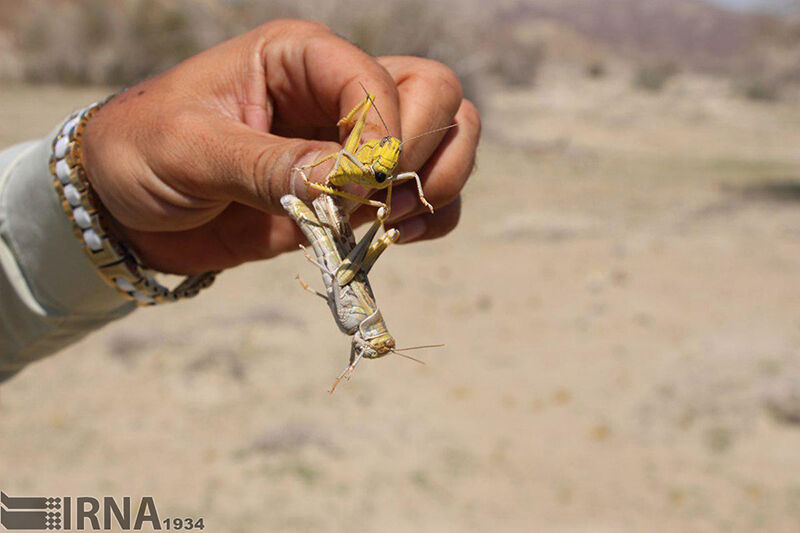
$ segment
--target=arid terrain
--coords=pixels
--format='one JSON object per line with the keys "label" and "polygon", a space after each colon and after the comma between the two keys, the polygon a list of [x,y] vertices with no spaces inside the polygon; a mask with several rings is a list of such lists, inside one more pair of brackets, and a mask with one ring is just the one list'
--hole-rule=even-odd
{"label": "arid terrain", "polygon": [[[400,346],[445,342],[446,348],[424,352],[425,367],[397,357],[362,363],[354,379],[329,396],[325,391],[347,360],[349,342],[334,326],[327,307],[297,286],[296,272],[319,288],[319,276],[297,253],[225,272],[211,290],[190,302],[139,311],[52,358],[33,365],[0,388],[0,488],[12,495],[154,496],[161,516],[204,517],[207,531],[236,533],[293,531],[628,533],[637,532],[797,532],[800,524],[800,350],[800,109],[787,103],[753,103],[732,95],[728,82],[681,74],[661,93],[636,92],[618,75],[594,80],[556,69],[543,73],[536,90],[494,90],[485,107],[485,137],[458,231],[442,241],[390,249],[370,276],[385,317]],[[107,91],[0,86],[0,146],[42,135],[71,110]]]}

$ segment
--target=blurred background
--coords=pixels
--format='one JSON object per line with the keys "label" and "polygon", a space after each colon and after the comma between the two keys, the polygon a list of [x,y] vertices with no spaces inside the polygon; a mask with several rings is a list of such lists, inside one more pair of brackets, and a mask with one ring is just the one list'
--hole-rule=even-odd
{"label": "blurred background", "polygon": [[210,531],[286,531],[797,532],[800,519],[800,2],[789,0],[695,0],[355,1],[0,1],[0,147],[43,135],[74,108],[165,69],[198,51],[273,18],[292,16],[319,19],[373,54],[415,54],[450,64],[482,111],[485,134],[458,231],[441,241],[390,250],[371,276],[386,321],[401,346],[445,342],[446,348],[424,353],[425,367],[397,358],[362,363],[355,378],[329,397],[325,391],[346,362],[350,341],[336,330],[326,307],[297,286],[296,272],[319,288],[318,276],[298,253],[226,272],[212,289],[194,301],[140,312],[33,366],[0,388],[0,488],[10,495],[154,495],[161,516],[203,517]]}

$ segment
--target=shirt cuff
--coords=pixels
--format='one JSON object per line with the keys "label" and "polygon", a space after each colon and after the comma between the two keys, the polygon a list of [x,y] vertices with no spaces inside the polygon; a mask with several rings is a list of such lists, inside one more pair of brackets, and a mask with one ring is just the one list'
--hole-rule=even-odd
{"label": "shirt cuff", "polygon": [[0,259],[5,263],[13,259],[16,265],[2,265],[6,271],[17,269],[19,274],[9,276],[20,298],[24,301],[33,299],[48,316],[115,314],[136,307],[116,290],[104,282],[82,248],[82,243],[75,237],[69,220],[63,210],[48,166],[52,140],[60,128],[56,128],[46,139],[13,147],[0,154],[0,247],[6,247],[6,254],[0,249]]}

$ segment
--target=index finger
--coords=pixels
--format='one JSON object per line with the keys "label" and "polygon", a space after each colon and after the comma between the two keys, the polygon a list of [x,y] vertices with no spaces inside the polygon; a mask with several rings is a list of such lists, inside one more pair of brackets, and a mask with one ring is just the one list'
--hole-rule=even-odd
{"label": "index finger", "polygon": [[400,124],[399,96],[394,79],[377,60],[354,45],[335,35],[322,25],[299,20],[293,26],[292,31],[282,39],[276,39],[264,46],[264,61],[268,92],[278,110],[284,118],[288,115],[302,116],[307,124],[315,119],[309,116],[309,110],[316,109],[328,123],[317,126],[330,126],[364,100],[366,95],[362,86],[375,96],[375,101],[386,124],[386,128],[375,111],[368,113],[364,133],[365,138],[385,137],[387,128],[393,136],[399,135]]}

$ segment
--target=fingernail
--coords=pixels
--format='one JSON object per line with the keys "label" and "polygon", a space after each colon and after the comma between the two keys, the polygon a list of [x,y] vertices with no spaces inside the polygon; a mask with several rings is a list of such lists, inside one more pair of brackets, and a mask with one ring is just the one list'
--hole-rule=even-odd
{"label": "fingernail", "polygon": [[[299,172],[294,169],[305,166],[315,162],[324,155],[321,152],[317,151],[306,154],[293,163],[288,180],[288,186],[290,194],[297,196],[299,191],[303,191],[300,195],[304,197],[307,189]],[[315,178],[319,171],[319,167],[305,170],[306,176],[312,181],[317,181]]]}
{"label": "fingernail", "polygon": [[424,235],[427,230],[427,224],[423,217],[424,216],[417,216],[398,224],[396,227],[400,235],[398,241],[399,244],[410,242],[417,239],[423,235]]}
{"label": "fingernail", "polygon": [[401,188],[393,192],[391,203],[391,211],[387,222],[391,223],[401,219],[414,211],[418,200],[413,191],[405,188]]}
{"label": "fingernail", "polygon": [[[308,165],[315,162],[326,154],[319,151],[315,151],[306,154],[300,158],[294,163],[293,167],[300,167]],[[319,168],[309,169],[316,173]],[[308,170],[306,174],[311,174]]]}

